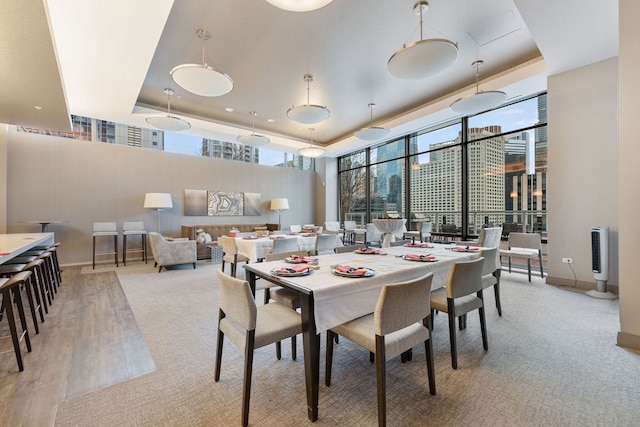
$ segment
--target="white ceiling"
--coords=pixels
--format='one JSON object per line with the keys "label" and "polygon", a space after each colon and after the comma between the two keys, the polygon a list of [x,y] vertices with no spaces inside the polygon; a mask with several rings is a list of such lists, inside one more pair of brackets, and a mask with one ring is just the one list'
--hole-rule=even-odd
{"label": "white ceiling", "polygon": [[[172,87],[177,96],[172,99],[172,111],[193,123],[189,134],[231,140],[252,127],[249,111],[257,111],[256,130],[267,135],[276,149],[295,149],[307,144],[310,126],[296,124],[285,116],[288,107],[306,102],[305,72],[314,75],[310,94],[311,102],[328,106],[332,117],[314,126],[314,140],[326,146],[331,157],[365,145],[352,136],[355,130],[369,125],[368,103],[375,102],[374,125],[392,128],[391,137],[457,116],[447,106],[458,97],[475,92],[473,61],[482,58],[480,89],[505,91],[510,99],[546,89],[546,76],[617,55],[618,49],[617,0],[431,0],[423,28],[425,38],[447,38],[458,43],[460,54],[454,66],[434,78],[410,81],[393,78],[386,69],[388,58],[404,44],[419,40],[419,18],[412,13],[415,0],[338,0],[315,12],[299,13],[283,11],[262,0],[22,0],[17,7],[14,0],[0,0],[3,12],[0,22],[0,82],[0,121],[56,129],[69,128],[69,113],[147,127],[144,118],[154,112],[166,110],[165,87]],[[201,62],[201,42],[195,35],[199,27],[210,31],[213,37],[205,43],[206,61],[230,75],[236,84],[232,92],[221,97],[205,98],[190,94],[172,82],[169,72],[177,64]],[[223,111],[232,106],[234,113]]]}

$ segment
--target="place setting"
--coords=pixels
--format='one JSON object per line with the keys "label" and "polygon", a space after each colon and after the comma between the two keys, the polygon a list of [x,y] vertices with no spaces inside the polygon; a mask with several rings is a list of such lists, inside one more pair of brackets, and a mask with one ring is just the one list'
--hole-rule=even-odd
{"label": "place setting", "polygon": [[286,277],[292,277],[305,276],[310,274],[314,269],[310,265],[306,264],[298,264],[294,265],[274,268],[270,270],[271,275]]}
{"label": "place setting", "polygon": [[293,264],[300,264],[304,263],[311,264],[317,264],[318,262],[318,258],[316,257],[307,257],[294,254],[291,254],[291,255],[285,258],[285,262]]}
{"label": "place setting", "polygon": [[245,240],[256,240],[262,237],[259,235],[251,235],[249,236],[243,236],[242,239]]}
{"label": "place setting", "polygon": [[401,258],[409,261],[424,262],[436,262],[438,261],[437,257],[429,254],[405,254],[400,256]]}
{"label": "place setting", "polygon": [[368,255],[387,255],[387,253],[375,248],[371,248],[365,247],[367,248],[359,248],[353,251],[357,254]]}
{"label": "place setting", "polygon": [[450,248],[444,248],[454,252],[458,252],[467,253],[473,252],[474,253],[479,251],[480,249],[479,247],[475,247],[465,246],[467,247],[459,246],[455,246]]}
{"label": "place setting", "polygon": [[420,248],[434,248],[434,246],[430,244],[426,243],[422,243],[418,242],[419,243],[412,242],[410,242],[403,245],[403,246],[407,247]]}
{"label": "place setting", "polygon": [[376,274],[375,270],[367,267],[353,267],[346,265],[335,265],[331,266],[331,270],[332,274],[339,276],[352,278],[371,277]]}

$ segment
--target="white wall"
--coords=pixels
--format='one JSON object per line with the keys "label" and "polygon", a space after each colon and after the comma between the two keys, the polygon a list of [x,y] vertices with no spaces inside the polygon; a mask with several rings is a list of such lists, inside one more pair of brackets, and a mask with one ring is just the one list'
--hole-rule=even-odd
{"label": "white wall", "polygon": [[[63,220],[69,223],[49,226],[62,244],[59,255],[62,264],[92,263],[92,223],[100,221],[116,221],[121,231],[123,221],[144,221],[147,230],[156,231],[156,211],[143,208],[144,195],[148,192],[171,192],[174,208],[161,212],[161,231],[166,235],[180,236],[180,225],[242,223],[277,223],[277,213],[269,209],[270,199],[283,196],[289,199],[290,210],[282,212],[282,225],[312,223],[315,216],[315,172],[303,171],[210,158],[168,153],[153,150],[30,134],[16,131],[12,125],[7,135],[7,232],[39,231],[40,226],[20,223],[25,220]],[[184,189],[261,193],[262,214],[258,216],[209,217],[183,216]]]}
{"label": "white wall", "polygon": [[636,0],[621,0],[619,4],[620,24],[620,71],[619,75],[620,95],[619,137],[620,141],[619,164],[620,212],[620,236],[619,240],[620,256],[620,318],[621,326],[617,344],[640,350],[640,276],[638,272],[638,242],[640,238],[640,192],[638,188],[640,181],[640,144],[638,140],[638,123],[640,119],[640,108],[638,102],[640,98],[640,86],[638,79],[640,72],[640,27],[637,22],[637,18],[640,14],[640,3]]}
{"label": "white wall", "polygon": [[579,287],[595,288],[595,280],[592,275],[590,228],[598,225],[610,227],[610,285],[619,284],[618,273],[619,200],[618,189],[618,144],[617,140],[618,114],[617,81],[618,73],[617,58],[613,58],[549,77],[548,82],[548,177],[547,186],[548,233],[549,237],[547,266],[548,270],[547,283],[574,286],[574,277],[569,265],[561,262],[563,257],[571,257]]}

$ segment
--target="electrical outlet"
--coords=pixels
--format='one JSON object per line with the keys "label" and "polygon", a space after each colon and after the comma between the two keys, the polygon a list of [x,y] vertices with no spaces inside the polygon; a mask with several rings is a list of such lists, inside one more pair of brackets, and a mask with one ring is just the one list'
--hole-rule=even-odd
{"label": "electrical outlet", "polygon": [[572,258],[562,258],[562,261],[563,263],[572,264]]}

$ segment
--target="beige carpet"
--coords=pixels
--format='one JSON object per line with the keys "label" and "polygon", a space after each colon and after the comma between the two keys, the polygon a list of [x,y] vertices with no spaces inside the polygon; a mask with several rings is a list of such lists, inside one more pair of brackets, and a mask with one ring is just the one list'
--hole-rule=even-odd
{"label": "beige carpet", "polygon": [[[615,339],[619,326],[617,301],[598,300],[545,285],[539,277],[529,284],[523,274],[503,274],[503,317],[497,317],[492,293],[486,293],[489,351],[483,352],[477,314],[469,315],[467,330],[458,334],[459,370],[451,370],[446,314],[436,315],[434,340],[437,396],[428,395],[423,348],[415,348],[413,361],[403,365],[397,359],[388,363],[388,421],[391,426],[484,426],[592,425],[621,426],[640,425],[640,355],[615,346]],[[226,342],[220,383],[213,382],[213,371],[217,313],[217,293],[214,273],[215,265],[207,264],[158,274],[150,265],[146,273],[118,269],[117,274],[154,359],[158,371],[59,404],[56,426],[199,426],[236,425],[240,424],[242,368],[242,356],[230,342]],[[368,353],[343,339],[335,349],[332,387],[320,387],[320,418],[314,425],[307,420],[302,359],[291,361],[288,341],[283,347],[283,360],[277,362],[273,346],[258,350],[255,358],[250,421],[251,425],[272,426],[327,425],[362,426],[376,425],[376,391],[375,368],[368,361]],[[299,356],[303,352],[299,339]]]}

